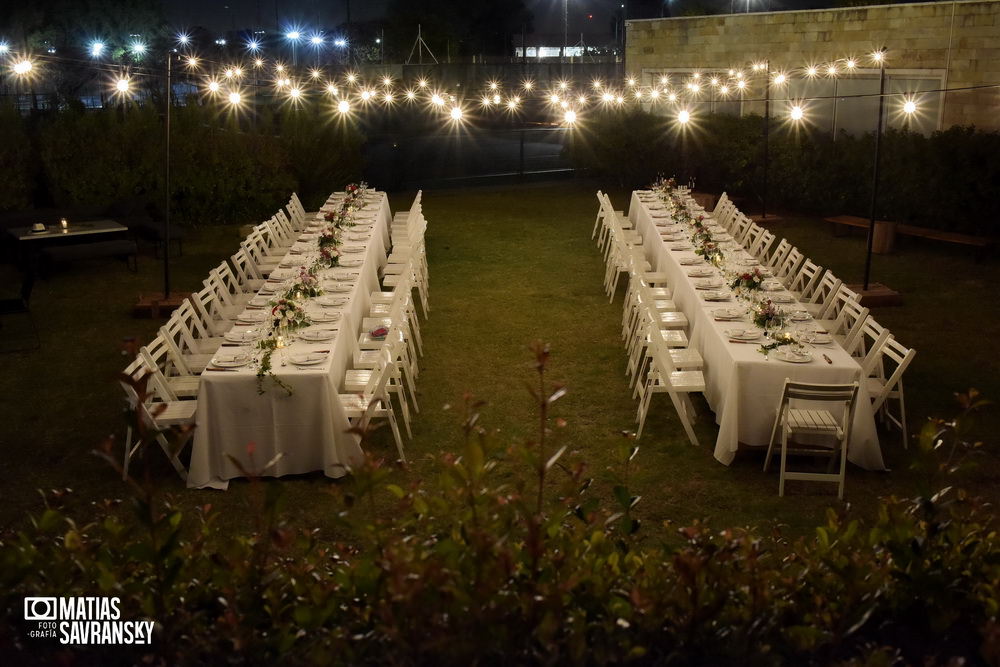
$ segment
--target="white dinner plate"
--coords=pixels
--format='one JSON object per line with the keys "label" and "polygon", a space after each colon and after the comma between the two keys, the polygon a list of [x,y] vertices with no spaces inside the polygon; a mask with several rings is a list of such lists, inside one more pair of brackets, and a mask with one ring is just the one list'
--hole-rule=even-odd
{"label": "white dinner plate", "polygon": [[773,303],[791,303],[795,300],[791,295],[787,294],[778,293],[770,295],[769,297]]}
{"label": "white dinner plate", "polygon": [[341,317],[341,312],[320,312],[315,314],[310,315],[310,321],[318,323],[329,323],[338,321]]}
{"label": "white dinner plate", "polygon": [[349,259],[345,260],[341,260],[339,265],[346,268],[357,268],[363,265],[364,261],[360,259]]}
{"label": "white dinner plate", "polygon": [[248,305],[252,306],[261,307],[268,306],[271,300],[270,297],[260,295],[254,297],[249,300]]}
{"label": "white dinner plate", "polygon": [[703,259],[700,257],[687,257],[679,259],[679,263],[684,266],[691,266],[701,264],[703,263]]}
{"label": "white dinner plate", "polygon": [[791,363],[807,363],[812,361],[812,354],[807,352],[802,354],[799,354],[787,347],[783,347],[775,351],[775,357],[783,361]]}
{"label": "white dinner plate", "polygon": [[232,331],[225,332],[224,337],[228,342],[241,343],[247,343],[255,341],[259,338],[258,332],[252,330],[236,331]]}
{"label": "white dinner plate", "polygon": [[706,278],[693,281],[696,289],[702,290],[719,288],[723,286],[723,282],[720,280],[712,278]]}
{"label": "white dinner plate", "polygon": [[237,321],[258,323],[265,321],[268,317],[267,313],[257,311],[259,312],[246,312],[240,315],[237,319]]}
{"label": "white dinner plate", "polygon": [[314,342],[320,342],[330,340],[336,337],[337,333],[337,330],[331,329],[316,329],[303,331],[299,335],[304,340]]}
{"label": "white dinner plate", "polygon": [[341,250],[342,253],[347,253],[351,254],[362,253],[367,249],[363,246],[353,246],[351,247],[342,247]]}
{"label": "white dinner plate", "polygon": [[742,319],[743,311],[737,308],[719,308],[712,311],[712,314],[714,318],[722,320],[737,320]]}
{"label": "white dinner plate", "polygon": [[730,297],[728,293],[724,291],[718,290],[713,291],[706,291],[702,292],[703,298],[707,301],[728,301]]}
{"label": "white dinner plate", "polygon": [[348,298],[344,297],[324,296],[316,300],[318,304],[325,307],[337,307],[342,306],[348,302]]}
{"label": "white dinner plate", "polygon": [[327,353],[301,353],[299,354],[293,354],[288,357],[289,362],[297,366],[309,366],[321,364],[327,359]]}
{"label": "white dinner plate", "polygon": [[220,368],[236,368],[244,366],[249,363],[250,359],[249,355],[242,353],[224,353],[220,352],[211,360],[211,365]]}
{"label": "white dinner plate", "polygon": [[714,275],[713,269],[706,267],[702,268],[699,268],[688,271],[687,274],[690,277],[700,278],[703,277],[708,277]]}
{"label": "white dinner plate", "polygon": [[761,335],[759,330],[753,329],[737,328],[739,329],[728,329],[724,331],[729,338],[736,340],[742,340],[749,341],[758,339]]}

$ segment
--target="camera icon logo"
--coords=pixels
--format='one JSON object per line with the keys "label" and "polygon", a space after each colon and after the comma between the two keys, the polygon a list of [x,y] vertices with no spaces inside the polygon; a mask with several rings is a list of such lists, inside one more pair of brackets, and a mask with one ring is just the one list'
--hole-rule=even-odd
{"label": "camera icon logo", "polygon": [[52,621],[57,620],[58,612],[57,598],[53,597],[26,597],[24,600],[24,619],[27,621]]}

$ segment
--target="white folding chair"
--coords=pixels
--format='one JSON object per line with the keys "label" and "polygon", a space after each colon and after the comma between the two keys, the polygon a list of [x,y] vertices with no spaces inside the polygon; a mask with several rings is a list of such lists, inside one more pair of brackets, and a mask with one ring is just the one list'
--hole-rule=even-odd
{"label": "white folding chair", "polygon": [[860,305],[857,301],[850,299],[844,302],[836,319],[829,320],[825,319],[816,320],[817,324],[827,330],[829,334],[847,350],[854,349],[857,338],[861,335],[862,329],[869,316],[869,309]]}
{"label": "white folding chair", "polygon": [[165,383],[157,367],[148,365],[144,357],[139,356],[126,369],[119,382],[125,392],[128,405],[136,421],[134,429],[132,421],[127,427],[124,446],[123,479],[127,479],[131,460],[144,441],[141,437],[133,444],[133,436],[135,429],[140,429],[153,436],[160,446],[181,478],[186,480],[187,472],[178,456],[193,434],[190,428],[182,431],[182,436],[178,443],[172,445],[164,433],[172,427],[193,427],[197,401],[180,401]]}
{"label": "white folding chair", "polygon": [[364,429],[372,419],[384,418],[388,420],[396,443],[399,459],[404,463],[406,462],[402,441],[392,404],[388,395],[387,386],[390,376],[391,352],[387,349],[382,351],[378,365],[372,372],[364,388],[359,392],[347,394],[339,394],[338,398],[348,418],[354,426]]}
{"label": "white folding chair", "polygon": [[172,363],[167,346],[162,336],[158,334],[147,345],[140,348],[140,354],[150,368],[157,368],[162,375],[168,387],[178,398],[196,398],[200,388],[200,376],[192,374],[183,374],[177,366]]}
{"label": "white folding chair", "polygon": [[[859,388],[858,382],[847,384],[814,384],[794,382],[786,378],[772,431],[764,464],[764,472],[768,470],[777,441],[780,436],[780,463],[779,496],[784,496],[785,480],[791,480],[829,482],[838,484],[838,498],[843,499],[846,465],[854,412]],[[790,451],[789,440],[797,436],[831,439],[837,444],[833,447],[811,446],[801,444],[796,453],[830,456],[830,465],[826,473],[790,471],[787,466],[787,458]],[[832,409],[793,408],[790,403],[797,400],[830,404]],[[829,472],[839,457],[839,471],[834,473]],[[839,421],[832,410],[837,409],[841,412]]]}
{"label": "white folding chair", "polygon": [[638,424],[636,439],[640,438],[653,393],[667,393],[692,445],[699,445],[691,423],[695,417],[695,410],[690,398],[691,393],[705,391],[705,382],[702,370],[681,370],[677,368],[670,355],[668,346],[656,327],[651,327],[651,355],[649,369],[639,395],[639,405],[637,417]]}
{"label": "white folding chair", "polygon": [[[904,448],[908,446],[903,375],[915,356],[915,350],[902,345],[890,334],[880,348],[876,349],[876,359],[872,366],[872,373],[866,376],[866,387],[872,399],[872,409],[880,415],[884,422],[888,422],[900,429]],[[896,400],[899,410],[895,415],[890,409],[889,400]]]}
{"label": "white folding chair", "polygon": [[842,281],[835,276],[831,271],[827,271],[819,281],[810,298],[802,301],[803,308],[815,318],[822,318],[824,314],[834,301],[838,292],[842,285]]}
{"label": "white folding chair", "polygon": [[823,271],[822,267],[816,264],[811,260],[806,259],[801,264],[788,283],[788,290],[797,300],[806,301],[811,298],[814,290],[819,281]]}

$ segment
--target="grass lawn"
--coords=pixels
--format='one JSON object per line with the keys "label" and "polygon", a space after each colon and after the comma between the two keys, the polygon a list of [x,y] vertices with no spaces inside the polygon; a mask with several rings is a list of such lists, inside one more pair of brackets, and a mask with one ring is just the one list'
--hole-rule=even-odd
{"label": "grass lawn", "polygon": [[[531,438],[535,423],[525,382],[533,380],[529,342],[541,338],[553,347],[550,379],[564,381],[570,391],[553,412],[567,421],[556,437],[569,447],[568,458],[585,461],[603,494],[616,467],[614,451],[623,430],[633,428],[635,409],[624,373],[625,357],[620,337],[621,293],[610,306],[602,291],[603,262],[590,236],[596,210],[595,183],[571,181],[523,186],[502,186],[426,192],[424,199],[431,278],[431,317],[423,324],[424,352],[418,384],[421,411],[406,449],[412,466],[396,473],[397,483],[433,477],[435,455],[459,449],[462,395],[469,391],[488,401],[481,420],[502,443]],[[38,283],[32,304],[43,341],[39,351],[4,354],[5,372],[0,375],[0,409],[6,464],[0,470],[0,526],[14,526],[42,505],[35,489],[71,487],[86,502],[127,493],[113,471],[88,452],[110,433],[122,437],[122,392],[113,379],[127,361],[120,351],[123,337],[151,338],[160,323],[131,318],[131,306],[139,293],[159,286],[160,267],[144,257],[137,276],[116,262],[78,263]],[[970,252],[928,243],[875,259],[874,278],[904,293],[905,306],[875,310],[873,315],[919,352],[905,379],[913,431],[925,416],[951,414],[951,392],[975,386],[990,397],[1000,396],[997,363],[1000,303],[988,296],[1000,279],[996,261],[974,264]],[[690,447],[665,396],[654,400],[631,485],[643,498],[638,508],[651,537],[670,537],[662,523],[707,518],[717,525],[786,523],[794,533],[807,532],[837,500],[828,485],[791,485],[786,499],[777,498],[777,475],[761,473],[762,453],[744,452],[727,468],[712,458],[716,427],[703,402],[698,432],[702,447]],[[774,228],[811,257],[849,282],[861,281],[864,238],[834,238],[824,223],[790,217]],[[870,514],[879,495],[912,495],[920,482],[908,469],[910,458],[894,432],[883,438],[883,451],[892,473],[875,473],[849,467],[846,497],[858,513]],[[175,288],[194,291],[212,266],[236,250],[239,238],[235,227],[197,229],[174,266]],[[250,526],[254,500],[250,485],[237,479],[226,493],[187,490],[158,452],[152,452],[156,471],[181,506],[215,505],[228,514],[233,531]],[[321,490],[334,483],[318,474],[281,480],[295,525],[328,529],[332,507]],[[997,499],[999,472],[995,456],[961,479],[963,486]],[[497,472],[511,480],[528,472],[511,463]],[[981,429],[992,436],[999,421],[994,413],[983,417]],[[371,446],[379,452],[392,453],[387,431]],[[397,194],[389,199],[397,211],[409,205],[411,194]],[[627,205],[626,192],[613,196],[617,208]]]}

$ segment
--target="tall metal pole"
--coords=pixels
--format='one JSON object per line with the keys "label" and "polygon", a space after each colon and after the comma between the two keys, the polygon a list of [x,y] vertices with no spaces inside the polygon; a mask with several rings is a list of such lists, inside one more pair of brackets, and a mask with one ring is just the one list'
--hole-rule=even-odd
{"label": "tall metal pole", "polygon": [[763,151],[763,177],[762,200],[762,219],[766,218],[767,210],[769,155],[770,93],[770,71],[769,60],[765,62],[765,105],[763,125],[764,144]]}
{"label": "tall metal pole", "polygon": [[170,222],[171,202],[170,173],[171,116],[172,68],[172,54],[168,50],[167,57],[166,80],[166,96],[165,123],[166,139],[165,162],[165,210],[164,231],[163,235],[164,241],[163,277],[164,283],[164,301],[170,298]]}
{"label": "tall metal pole", "polygon": [[560,55],[561,61],[565,59],[566,51],[568,44],[568,0],[563,0],[563,27],[564,37]]}
{"label": "tall metal pole", "polygon": [[874,232],[876,220],[876,210],[880,169],[880,160],[881,140],[883,124],[885,93],[885,52],[883,48],[879,61],[880,67],[880,89],[878,115],[875,137],[875,144],[872,189],[870,208],[870,216],[867,240],[866,256],[864,272],[863,289],[868,291],[870,283],[871,262],[872,260]]}

